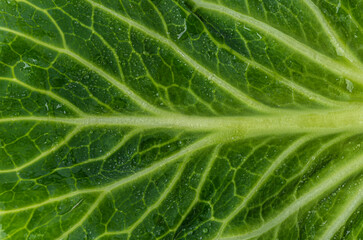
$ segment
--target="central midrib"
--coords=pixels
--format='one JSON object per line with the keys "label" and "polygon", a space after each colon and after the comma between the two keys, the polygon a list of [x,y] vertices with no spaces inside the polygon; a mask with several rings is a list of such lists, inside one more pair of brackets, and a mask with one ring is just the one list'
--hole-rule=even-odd
{"label": "central midrib", "polygon": [[88,116],[76,118],[44,117],[26,117],[6,118],[0,119],[0,122],[34,121],[41,122],[56,122],[84,127],[107,126],[130,126],[146,128],[182,129],[200,131],[212,131],[214,132],[221,131],[235,135],[240,135],[241,133],[258,134],[256,135],[271,133],[291,133],[320,132],[325,133],[343,131],[363,131],[363,108],[359,107],[353,107],[344,110],[296,111],[285,111],[278,114],[271,115],[228,117],[208,117],[180,115],[176,114],[153,116],[129,116],[125,115],[117,116]]}

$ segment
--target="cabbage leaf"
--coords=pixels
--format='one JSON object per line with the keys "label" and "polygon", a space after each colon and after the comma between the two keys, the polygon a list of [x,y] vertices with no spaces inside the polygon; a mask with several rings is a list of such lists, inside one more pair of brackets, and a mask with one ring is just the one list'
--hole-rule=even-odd
{"label": "cabbage leaf", "polygon": [[363,239],[363,70],[363,0],[0,0],[0,239],[18,240],[29,239],[109,240],[130,239],[219,239],[223,240],[252,239]]}

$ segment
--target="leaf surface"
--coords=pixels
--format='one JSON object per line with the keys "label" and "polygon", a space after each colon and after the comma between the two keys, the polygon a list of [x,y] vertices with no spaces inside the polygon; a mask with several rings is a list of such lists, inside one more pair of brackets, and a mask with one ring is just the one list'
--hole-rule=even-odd
{"label": "leaf surface", "polygon": [[97,239],[101,240],[130,239],[363,239],[363,151],[361,146],[363,138],[363,1],[333,0],[242,0],[136,0],[2,0],[0,4],[0,239]]}

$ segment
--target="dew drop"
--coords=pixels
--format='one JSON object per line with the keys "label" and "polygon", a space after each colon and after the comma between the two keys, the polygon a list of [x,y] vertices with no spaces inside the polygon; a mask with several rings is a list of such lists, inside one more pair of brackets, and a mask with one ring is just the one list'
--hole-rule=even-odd
{"label": "dew drop", "polygon": [[22,70],[25,69],[23,70],[30,68],[30,65],[25,62],[23,62],[24,66],[23,65]]}
{"label": "dew drop", "polygon": [[243,28],[248,31],[251,31],[251,29],[245,26]]}
{"label": "dew drop", "polygon": [[186,18],[185,20],[184,18],[184,29],[181,33],[177,34],[177,39],[180,39],[187,30]]}
{"label": "dew drop", "polygon": [[143,55],[148,56],[149,56],[149,53],[147,51],[143,51]]}
{"label": "dew drop", "polygon": [[341,5],[341,1],[339,0],[338,4],[336,8],[336,13],[338,13],[340,9]]}
{"label": "dew drop", "polygon": [[349,92],[352,92],[354,88],[354,86],[352,82],[346,79],[345,78],[346,88]]}

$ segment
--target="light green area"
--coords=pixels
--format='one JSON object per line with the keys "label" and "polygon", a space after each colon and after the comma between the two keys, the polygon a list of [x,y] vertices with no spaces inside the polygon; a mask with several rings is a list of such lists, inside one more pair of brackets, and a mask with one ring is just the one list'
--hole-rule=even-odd
{"label": "light green area", "polygon": [[31,239],[59,240],[180,239],[261,239],[363,239],[363,233],[363,27],[363,1],[333,0],[42,0],[2,0],[0,4],[0,239],[16,240]]}

